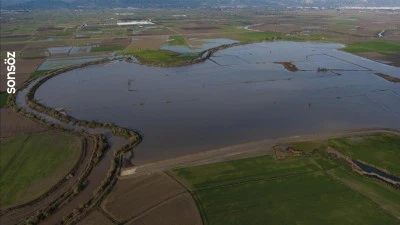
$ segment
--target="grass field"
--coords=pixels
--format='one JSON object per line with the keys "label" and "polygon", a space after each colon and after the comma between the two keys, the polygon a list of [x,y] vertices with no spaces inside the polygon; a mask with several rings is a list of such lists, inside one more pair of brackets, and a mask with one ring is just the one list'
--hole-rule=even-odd
{"label": "grass field", "polygon": [[187,45],[185,38],[181,35],[171,35],[169,38],[168,45],[178,46],[182,46],[183,44],[183,46]]}
{"label": "grass field", "polygon": [[139,61],[146,63],[173,63],[177,62],[190,60],[194,59],[198,57],[198,54],[181,54],[169,51],[161,50],[125,50],[127,51],[122,51],[120,54],[128,55],[132,55],[138,58]]}
{"label": "grass field", "polygon": [[361,160],[369,164],[374,165],[391,173],[396,175],[400,175],[400,137],[396,135],[384,134],[377,135],[373,135],[358,137],[344,138],[340,138],[323,141],[312,141],[295,143],[293,144],[298,150],[309,151],[314,149],[323,148],[330,146],[346,155],[347,155],[354,159]]}
{"label": "grass field", "polygon": [[69,134],[56,132],[51,132],[45,132],[29,134],[20,134],[13,138],[6,139],[1,143],[0,158],[0,207],[6,207],[23,203],[35,199],[48,190],[66,175],[73,168],[80,156],[81,152],[81,138]]}
{"label": "grass field", "polygon": [[244,32],[236,35],[238,36],[233,39],[243,42],[251,42],[260,41],[271,40],[275,38],[281,37],[281,34],[276,32]]}
{"label": "grass field", "polygon": [[381,206],[391,214],[400,219],[400,195],[398,191],[391,187],[386,185],[382,185],[379,181],[364,176],[360,176],[345,169],[341,168],[337,168],[328,172],[328,173],[341,182],[342,182],[354,190],[362,194],[370,199],[374,202]]}
{"label": "grass field", "polygon": [[8,100],[8,96],[7,92],[0,92],[0,108],[5,108],[7,105]]}
{"label": "grass field", "polygon": [[[204,223],[209,225],[240,224],[329,224],[333,225],[340,224],[367,224],[400,224],[400,193],[393,188],[371,178],[361,176],[322,156],[314,155],[276,160],[269,156],[265,156],[186,168],[175,169],[171,173],[180,179],[190,187],[201,212]],[[377,152],[389,145],[386,135],[376,135],[378,136],[365,137],[366,143],[361,142],[359,149],[368,144]],[[331,140],[314,143],[300,143],[308,150],[320,147]],[[333,143],[339,142],[336,139]]]}
{"label": "grass field", "polygon": [[341,50],[351,53],[375,52],[383,54],[391,54],[400,53],[400,42],[394,42],[374,41],[370,41],[366,42],[358,42],[352,43],[348,45],[344,48]]}

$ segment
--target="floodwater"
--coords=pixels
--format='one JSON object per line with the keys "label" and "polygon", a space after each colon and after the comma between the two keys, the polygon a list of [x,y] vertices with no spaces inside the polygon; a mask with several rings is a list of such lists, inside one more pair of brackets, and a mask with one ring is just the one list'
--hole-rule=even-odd
{"label": "floodwater", "polygon": [[355,160],[352,161],[360,168],[364,171],[368,173],[373,173],[381,176],[385,178],[394,182],[400,182],[400,178],[397,177],[393,175],[389,174],[386,173],[382,171],[370,166]]}
{"label": "floodwater", "polygon": [[[81,192],[70,201],[62,206],[57,212],[49,216],[42,224],[58,224],[62,219],[65,216],[72,212],[72,210],[78,208],[80,204],[84,203],[91,199],[96,188],[100,186],[102,181],[106,178],[107,173],[110,167],[115,151],[119,150],[123,146],[129,142],[123,137],[113,135],[110,130],[102,128],[87,128],[73,125],[69,123],[65,123],[47,115],[47,114],[32,110],[25,101],[25,97],[28,91],[38,82],[45,77],[42,77],[32,82],[24,89],[19,92],[18,93],[16,100],[17,105],[21,107],[25,110],[51,123],[62,126],[65,128],[77,131],[82,130],[92,134],[103,134],[107,139],[110,149],[109,151],[105,152],[101,161],[93,167],[91,172],[86,179],[88,185]],[[6,220],[9,215],[5,215]],[[36,207],[35,205],[28,207]],[[36,203],[41,205],[41,202]]]}
{"label": "floodwater", "polygon": [[196,41],[202,43],[198,46],[194,46],[178,45],[171,45],[167,44],[163,45],[161,49],[166,50],[172,51],[180,53],[199,53],[203,51],[223,45],[235,43],[237,43],[237,41],[229,39],[220,38],[212,39],[201,39],[193,38],[190,40]]}
{"label": "floodwater", "polygon": [[[152,67],[120,61],[78,69],[61,74],[44,83],[36,93],[35,98],[44,105],[56,108],[64,108],[67,113],[79,119],[112,122],[119,126],[130,128],[139,131],[144,137],[143,141],[134,151],[133,165],[241,143],[276,137],[363,128],[380,127],[400,129],[400,83],[392,83],[374,74],[378,72],[400,77],[400,69],[338,51],[342,45],[332,44],[285,42],[266,42],[234,47],[220,51],[203,63],[183,67],[171,68]],[[299,72],[290,72],[274,62],[290,61],[299,68]],[[328,68],[329,72],[318,72],[318,68]]]}
{"label": "floodwater", "polygon": [[[52,70],[70,66],[84,63],[94,61],[100,60],[104,58],[104,56],[76,56],[74,57],[67,57],[57,58],[47,59],[40,65],[38,69],[39,71],[48,70]],[[72,51],[76,51],[75,49]]]}

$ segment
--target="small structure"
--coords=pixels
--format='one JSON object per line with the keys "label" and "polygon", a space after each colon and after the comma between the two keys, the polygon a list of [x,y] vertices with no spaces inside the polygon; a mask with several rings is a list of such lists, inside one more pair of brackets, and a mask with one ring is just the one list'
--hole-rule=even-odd
{"label": "small structure", "polygon": [[142,20],[126,21],[118,21],[117,24],[119,26],[137,25],[152,25],[154,24],[150,19],[148,20]]}

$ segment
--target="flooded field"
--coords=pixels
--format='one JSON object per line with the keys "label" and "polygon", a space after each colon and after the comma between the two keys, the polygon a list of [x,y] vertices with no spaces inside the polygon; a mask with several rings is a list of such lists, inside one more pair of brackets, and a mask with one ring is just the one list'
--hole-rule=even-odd
{"label": "flooded field", "polygon": [[[44,83],[37,91],[35,97],[42,104],[55,108],[63,108],[69,114],[79,119],[112,122],[119,126],[126,127],[139,131],[144,138],[141,144],[135,149],[134,164],[142,163],[267,138],[317,132],[324,132],[358,128],[383,127],[400,129],[400,84],[389,81],[374,74],[381,73],[400,78],[400,69],[338,51],[343,46],[338,44],[299,43],[293,42],[266,42],[234,47],[218,52],[203,63],[189,66],[173,68],[159,68],[121,61],[74,70],[57,76]],[[289,71],[276,62],[290,62],[298,68],[297,72]]]}
{"label": "flooded field", "polygon": [[172,51],[180,53],[199,53],[208,49],[227,44],[237,43],[238,42],[230,39],[217,38],[215,39],[199,39],[193,38],[188,40],[190,43],[194,43],[196,44],[188,45],[174,45],[164,44],[160,49]]}
{"label": "flooded field", "polygon": [[80,57],[82,56],[78,56],[76,57],[67,57],[50,59],[46,59],[46,61],[41,64],[38,68],[39,72],[41,70],[50,70],[57,69],[77,64],[80,64],[92,61],[100,60],[101,59],[105,57],[99,56],[86,56]]}

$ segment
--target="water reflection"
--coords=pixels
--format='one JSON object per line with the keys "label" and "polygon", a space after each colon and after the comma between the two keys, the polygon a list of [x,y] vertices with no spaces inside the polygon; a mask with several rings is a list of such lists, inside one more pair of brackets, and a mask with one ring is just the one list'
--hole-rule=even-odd
{"label": "water reflection", "polygon": [[[299,43],[291,42],[268,42],[234,47],[218,52],[206,62],[190,66],[174,68],[162,68],[145,66],[134,63],[116,61],[103,65],[92,66],[68,72],[55,77],[41,86],[35,96],[43,104],[56,108],[61,107],[78,119],[105,121],[140,131],[144,136],[143,142],[137,147],[133,163],[136,164],[266,138],[316,132],[334,131],[357,128],[379,127],[400,128],[400,84],[392,83],[374,75],[377,71],[395,76],[400,76],[400,69],[385,65],[338,51],[341,45],[333,44]],[[285,70],[282,65],[275,64],[276,61],[290,61],[301,69],[294,73]],[[327,67],[327,72],[317,72],[320,66]]]}

